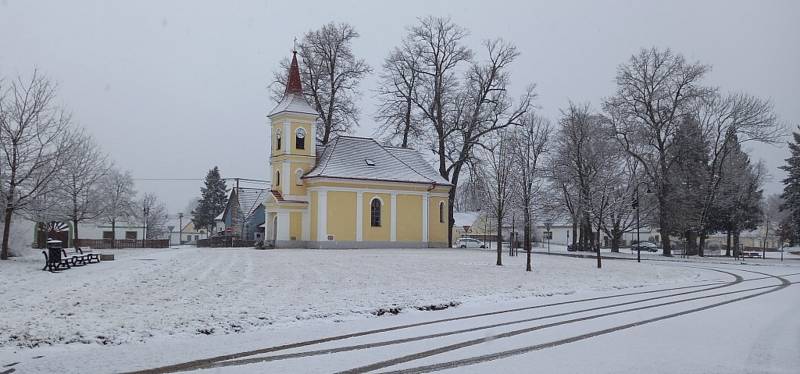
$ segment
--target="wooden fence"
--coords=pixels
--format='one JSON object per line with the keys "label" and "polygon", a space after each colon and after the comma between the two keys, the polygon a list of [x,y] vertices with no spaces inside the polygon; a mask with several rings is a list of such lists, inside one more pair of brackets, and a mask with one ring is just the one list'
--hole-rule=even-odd
{"label": "wooden fence", "polygon": [[145,240],[121,239],[111,240],[113,239],[75,239],[74,241],[76,246],[81,247],[87,247],[99,249],[122,248],[169,248],[169,239]]}
{"label": "wooden fence", "polygon": [[251,240],[241,240],[237,238],[233,237],[219,236],[221,237],[214,237],[207,239],[201,239],[197,241],[197,247],[209,247],[213,248],[224,247],[254,247],[257,241]]}

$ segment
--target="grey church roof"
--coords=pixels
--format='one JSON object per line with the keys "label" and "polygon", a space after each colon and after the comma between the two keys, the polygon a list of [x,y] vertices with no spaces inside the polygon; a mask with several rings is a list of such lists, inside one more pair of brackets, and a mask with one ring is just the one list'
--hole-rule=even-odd
{"label": "grey church roof", "polygon": [[281,101],[268,115],[269,116],[283,112],[292,112],[297,113],[317,115],[317,111],[309,104],[301,94],[287,93]]}
{"label": "grey church roof", "polygon": [[433,168],[416,150],[382,146],[373,139],[347,136],[339,136],[325,146],[318,149],[318,161],[316,167],[303,178],[324,177],[419,183],[450,185],[448,181],[441,177]]}

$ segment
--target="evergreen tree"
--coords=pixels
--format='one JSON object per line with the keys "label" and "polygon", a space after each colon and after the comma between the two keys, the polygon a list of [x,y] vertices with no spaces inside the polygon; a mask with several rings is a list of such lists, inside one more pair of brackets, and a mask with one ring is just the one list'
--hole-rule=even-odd
{"label": "evergreen tree", "polygon": [[216,216],[223,212],[227,203],[227,189],[225,181],[221,177],[217,166],[209,170],[204,181],[205,186],[201,188],[201,198],[196,209],[192,211],[192,222],[196,228],[205,228],[210,233],[213,227]]}
{"label": "evergreen tree", "polygon": [[783,227],[786,238],[790,240],[793,245],[799,242],[798,233],[800,230],[800,133],[793,131],[793,136],[794,142],[789,142],[788,144],[791,156],[785,160],[787,164],[781,167],[787,174],[787,178],[783,179],[784,187],[784,191],[781,196],[784,200],[781,210],[788,212],[788,218]]}

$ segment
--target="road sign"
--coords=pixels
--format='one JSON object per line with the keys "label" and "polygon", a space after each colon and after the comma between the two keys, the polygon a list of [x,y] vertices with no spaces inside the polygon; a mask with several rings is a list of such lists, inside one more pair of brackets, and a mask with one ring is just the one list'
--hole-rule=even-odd
{"label": "road sign", "polygon": [[552,231],[547,231],[543,232],[544,239],[551,240],[552,240]]}

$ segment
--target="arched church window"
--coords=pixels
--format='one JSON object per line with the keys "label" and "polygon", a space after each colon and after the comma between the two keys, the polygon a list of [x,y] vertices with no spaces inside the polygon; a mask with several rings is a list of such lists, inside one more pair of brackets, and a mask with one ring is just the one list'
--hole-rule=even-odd
{"label": "arched church window", "polygon": [[296,172],[296,183],[297,185],[301,185],[303,184],[302,177],[304,173],[302,169],[297,169]]}
{"label": "arched church window", "polygon": [[282,144],[281,137],[281,133],[280,129],[276,129],[275,133],[276,135],[276,150],[281,150],[281,142]]}
{"label": "arched church window", "polygon": [[439,221],[440,223],[444,223],[444,202],[440,202],[439,205]]}
{"label": "arched church window", "polygon": [[296,131],[296,149],[304,149],[305,147],[305,142],[306,132],[304,128],[298,128]]}
{"label": "arched church window", "polygon": [[370,219],[372,227],[381,227],[381,202],[378,198],[374,198],[371,202],[371,212]]}
{"label": "arched church window", "polygon": [[280,186],[280,171],[276,171],[275,182],[275,186]]}

